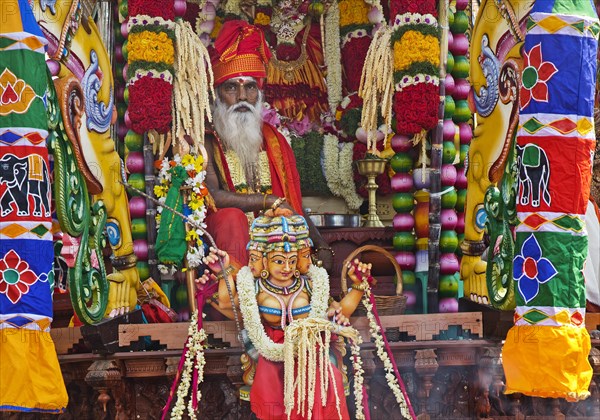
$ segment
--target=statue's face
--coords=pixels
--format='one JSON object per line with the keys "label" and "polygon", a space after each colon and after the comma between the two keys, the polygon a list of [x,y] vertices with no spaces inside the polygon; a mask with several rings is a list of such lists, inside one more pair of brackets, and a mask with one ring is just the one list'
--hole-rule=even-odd
{"label": "statue's face", "polygon": [[298,253],[298,257],[297,268],[300,274],[306,274],[308,271],[312,263],[311,254],[311,247],[307,247],[301,249]]}
{"label": "statue's face", "polygon": [[266,257],[263,260],[263,264],[267,269],[269,271],[271,280],[280,283],[288,283],[293,277],[294,273],[297,269],[298,255],[297,251],[291,252],[273,251],[268,253]]}
{"label": "statue's face", "polygon": [[255,250],[251,250],[249,253],[249,262],[248,264],[254,277],[257,278],[261,275],[260,274],[264,267],[263,263],[263,259],[262,252]]}

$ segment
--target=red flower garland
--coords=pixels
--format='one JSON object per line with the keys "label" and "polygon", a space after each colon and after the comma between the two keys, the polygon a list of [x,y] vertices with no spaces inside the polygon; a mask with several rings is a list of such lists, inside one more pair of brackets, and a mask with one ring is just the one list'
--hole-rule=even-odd
{"label": "red flower garland", "polygon": [[403,90],[394,94],[393,108],[396,118],[396,132],[408,135],[420,133],[423,129],[427,131],[434,128],[437,124],[438,120],[439,86],[429,83],[421,83],[403,88]]}
{"label": "red flower garland", "polygon": [[169,131],[172,119],[171,112],[171,105],[173,88],[171,84],[159,78],[144,77],[129,86],[129,114],[133,130],[138,133],[143,133],[153,128],[160,133],[165,133]]}
{"label": "red flower garland", "polygon": [[128,8],[129,16],[146,15],[156,17],[161,17],[167,20],[175,20],[174,1],[172,0],[128,0]]}
{"label": "red flower garland", "polygon": [[395,1],[390,1],[390,17],[393,21],[394,17],[405,13],[409,13],[430,14],[436,17],[438,16],[437,11],[437,2],[434,0],[399,0]]}

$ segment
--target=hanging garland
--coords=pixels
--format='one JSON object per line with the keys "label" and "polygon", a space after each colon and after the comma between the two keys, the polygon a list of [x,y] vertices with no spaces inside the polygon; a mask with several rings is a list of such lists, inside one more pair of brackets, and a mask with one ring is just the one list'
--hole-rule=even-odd
{"label": "hanging garland", "polygon": [[323,155],[323,166],[327,185],[333,195],[344,199],[349,209],[354,210],[358,210],[364,201],[356,192],[356,187],[353,180],[352,168],[353,158],[353,143],[344,143],[340,145],[336,136],[328,134],[324,136]]}
{"label": "hanging garland", "polygon": [[127,25],[128,33],[127,47],[125,49],[128,61],[127,80],[129,92],[129,104],[126,120],[134,131],[140,134],[153,129],[161,133],[165,133],[169,130],[171,123],[171,105],[173,89],[174,61],[174,45],[175,37],[173,20],[175,17],[174,0],[129,0],[128,5],[130,19]]}
{"label": "hanging garland", "polygon": [[[166,157],[160,164],[160,168],[158,176],[158,185],[155,185],[154,190],[155,195],[161,203],[165,203],[168,190],[171,186],[171,170],[178,166],[183,167],[187,173],[188,177],[185,182],[185,187],[189,190],[187,203],[184,207],[184,212],[190,212],[188,218],[192,221],[194,226],[200,226],[206,229],[205,221],[207,210],[205,198],[208,194],[208,190],[205,185],[206,170],[204,168],[204,160],[202,155],[194,156],[187,154],[182,157],[176,154],[171,161]],[[188,244],[186,256],[189,268],[197,268],[202,262],[201,260],[204,255],[204,243],[202,239],[203,231],[197,227],[196,229],[189,229],[186,234],[185,239]],[[163,208],[158,206],[156,218],[157,220],[157,225],[160,225],[160,219]],[[164,273],[170,272],[169,268],[163,265],[159,265],[159,269]]]}
{"label": "hanging garland", "polygon": [[342,78],[340,42],[340,12],[337,2],[334,0],[328,10],[325,20],[325,32],[324,53],[325,63],[327,67],[327,73],[326,77],[328,94],[329,108],[333,113],[342,99]]}

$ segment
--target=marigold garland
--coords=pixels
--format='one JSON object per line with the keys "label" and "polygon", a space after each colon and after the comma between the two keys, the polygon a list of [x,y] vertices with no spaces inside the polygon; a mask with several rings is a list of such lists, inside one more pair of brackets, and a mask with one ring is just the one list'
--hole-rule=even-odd
{"label": "marigold garland", "polygon": [[133,61],[144,61],[154,63],[164,63],[172,65],[174,62],[174,48],[172,39],[164,32],[160,33],[156,33],[151,31],[144,31],[142,32],[129,34],[128,41],[128,60]]}
{"label": "marigold garland", "polygon": [[406,32],[402,37],[399,42],[395,42],[393,47],[394,55],[394,70],[397,71],[406,69],[412,64],[420,62],[428,62],[434,65],[436,68],[439,67],[440,53],[440,46],[437,38],[430,35],[425,35],[420,32],[411,30]]}
{"label": "marigold garland", "polygon": [[364,0],[343,0],[338,3],[340,14],[340,26],[343,27],[350,25],[364,25],[369,24],[368,14],[370,7]]}

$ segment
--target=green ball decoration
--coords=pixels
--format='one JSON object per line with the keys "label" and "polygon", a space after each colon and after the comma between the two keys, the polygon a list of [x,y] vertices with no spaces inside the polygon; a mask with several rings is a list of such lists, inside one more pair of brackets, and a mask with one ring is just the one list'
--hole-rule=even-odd
{"label": "green ball decoration", "polygon": [[130,129],[125,136],[124,142],[126,146],[129,151],[142,151],[143,145],[143,136],[137,133]]}
{"label": "green ball decoration", "polygon": [[446,70],[448,74],[452,73],[455,65],[455,60],[453,54],[450,52],[449,51],[447,57]]}
{"label": "green ball decoration", "polygon": [[451,189],[453,190],[443,194],[442,195],[441,202],[442,208],[447,209],[452,209],[455,207],[457,200],[457,193],[455,189]]}
{"label": "green ball decoration", "polygon": [[448,9],[447,13],[448,19],[448,24],[451,28],[452,27],[454,20],[454,12],[452,10]]}
{"label": "green ball decoration", "polygon": [[131,230],[133,239],[147,239],[147,224],[145,219],[141,218],[135,218],[131,220]]}
{"label": "green ball decoration", "polygon": [[136,263],[136,267],[138,271],[141,282],[149,278],[150,276],[150,268],[147,262],[143,261],[139,261]]}
{"label": "green ball decoration", "polygon": [[439,244],[441,253],[454,253],[458,246],[458,237],[456,231],[442,231],[440,236],[440,240]]}
{"label": "green ball decoration", "polygon": [[122,53],[124,61],[127,62],[128,58],[128,40],[125,40],[122,45]]}
{"label": "green ball decoration", "polygon": [[455,208],[458,212],[464,212],[465,205],[467,193],[467,189],[462,189],[457,192],[457,200]]}
{"label": "green ball decoration", "polygon": [[456,106],[455,111],[453,116],[453,120],[456,124],[461,123],[468,122],[471,118],[471,112],[469,108],[468,101],[466,100],[456,100]]}
{"label": "green ball decoration", "polygon": [[414,272],[410,271],[403,271],[402,274],[402,279],[403,287],[406,287],[410,288],[414,286],[416,282],[416,277]]}
{"label": "green ball decoration", "polygon": [[413,210],[414,206],[414,197],[412,193],[395,193],[392,199],[392,205],[394,209],[397,213],[407,213]]}
{"label": "green ball decoration", "polygon": [[450,119],[452,118],[455,111],[455,102],[451,95],[446,95],[445,98],[444,115],[444,119]]}
{"label": "green ball decoration", "polygon": [[118,7],[120,15],[124,18],[127,18],[128,16],[128,4],[127,0],[121,0]]}
{"label": "green ball decoration", "polygon": [[396,232],[393,238],[393,246],[396,251],[410,251],[414,250],[416,241],[412,232]]}
{"label": "green ball decoration", "polygon": [[460,162],[461,166],[465,164],[464,163],[468,155],[469,147],[469,145],[467,144],[461,144],[460,147]]}
{"label": "green ball decoration", "polygon": [[399,172],[405,173],[410,171],[412,169],[413,161],[409,155],[405,153],[397,152],[390,160],[390,165],[393,170],[398,173]]}
{"label": "green ball decoration", "polygon": [[125,113],[127,110],[127,105],[123,103],[119,103],[118,105],[117,103],[117,114],[120,120],[123,120]]}
{"label": "green ball decoration", "polygon": [[454,275],[441,275],[439,282],[439,293],[440,297],[456,297],[458,292],[459,285],[458,280]]}
{"label": "green ball decoration", "polygon": [[458,56],[454,58],[454,65],[451,73],[455,80],[461,79],[465,79],[469,76],[470,65],[469,61],[466,56]]}
{"label": "green ball decoration", "polygon": [[129,102],[129,92],[128,87],[125,87],[123,94],[123,98],[124,102],[128,104]]}
{"label": "green ball decoration", "polygon": [[465,11],[457,11],[453,17],[453,22],[449,24],[452,33],[466,33],[469,27],[469,18]]}
{"label": "green ball decoration", "polygon": [[[130,174],[128,180],[128,184],[137,189],[143,191],[145,191],[145,183],[144,174],[142,173],[132,173],[134,174]],[[128,192],[129,192],[131,196],[138,196],[139,194],[133,190],[129,189],[128,188]]]}
{"label": "green ball decoration", "polygon": [[456,148],[453,142],[451,141],[444,141],[443,144],[443,149],[442,162],[445,164],[451,164],[454,162],[456,155]]}

